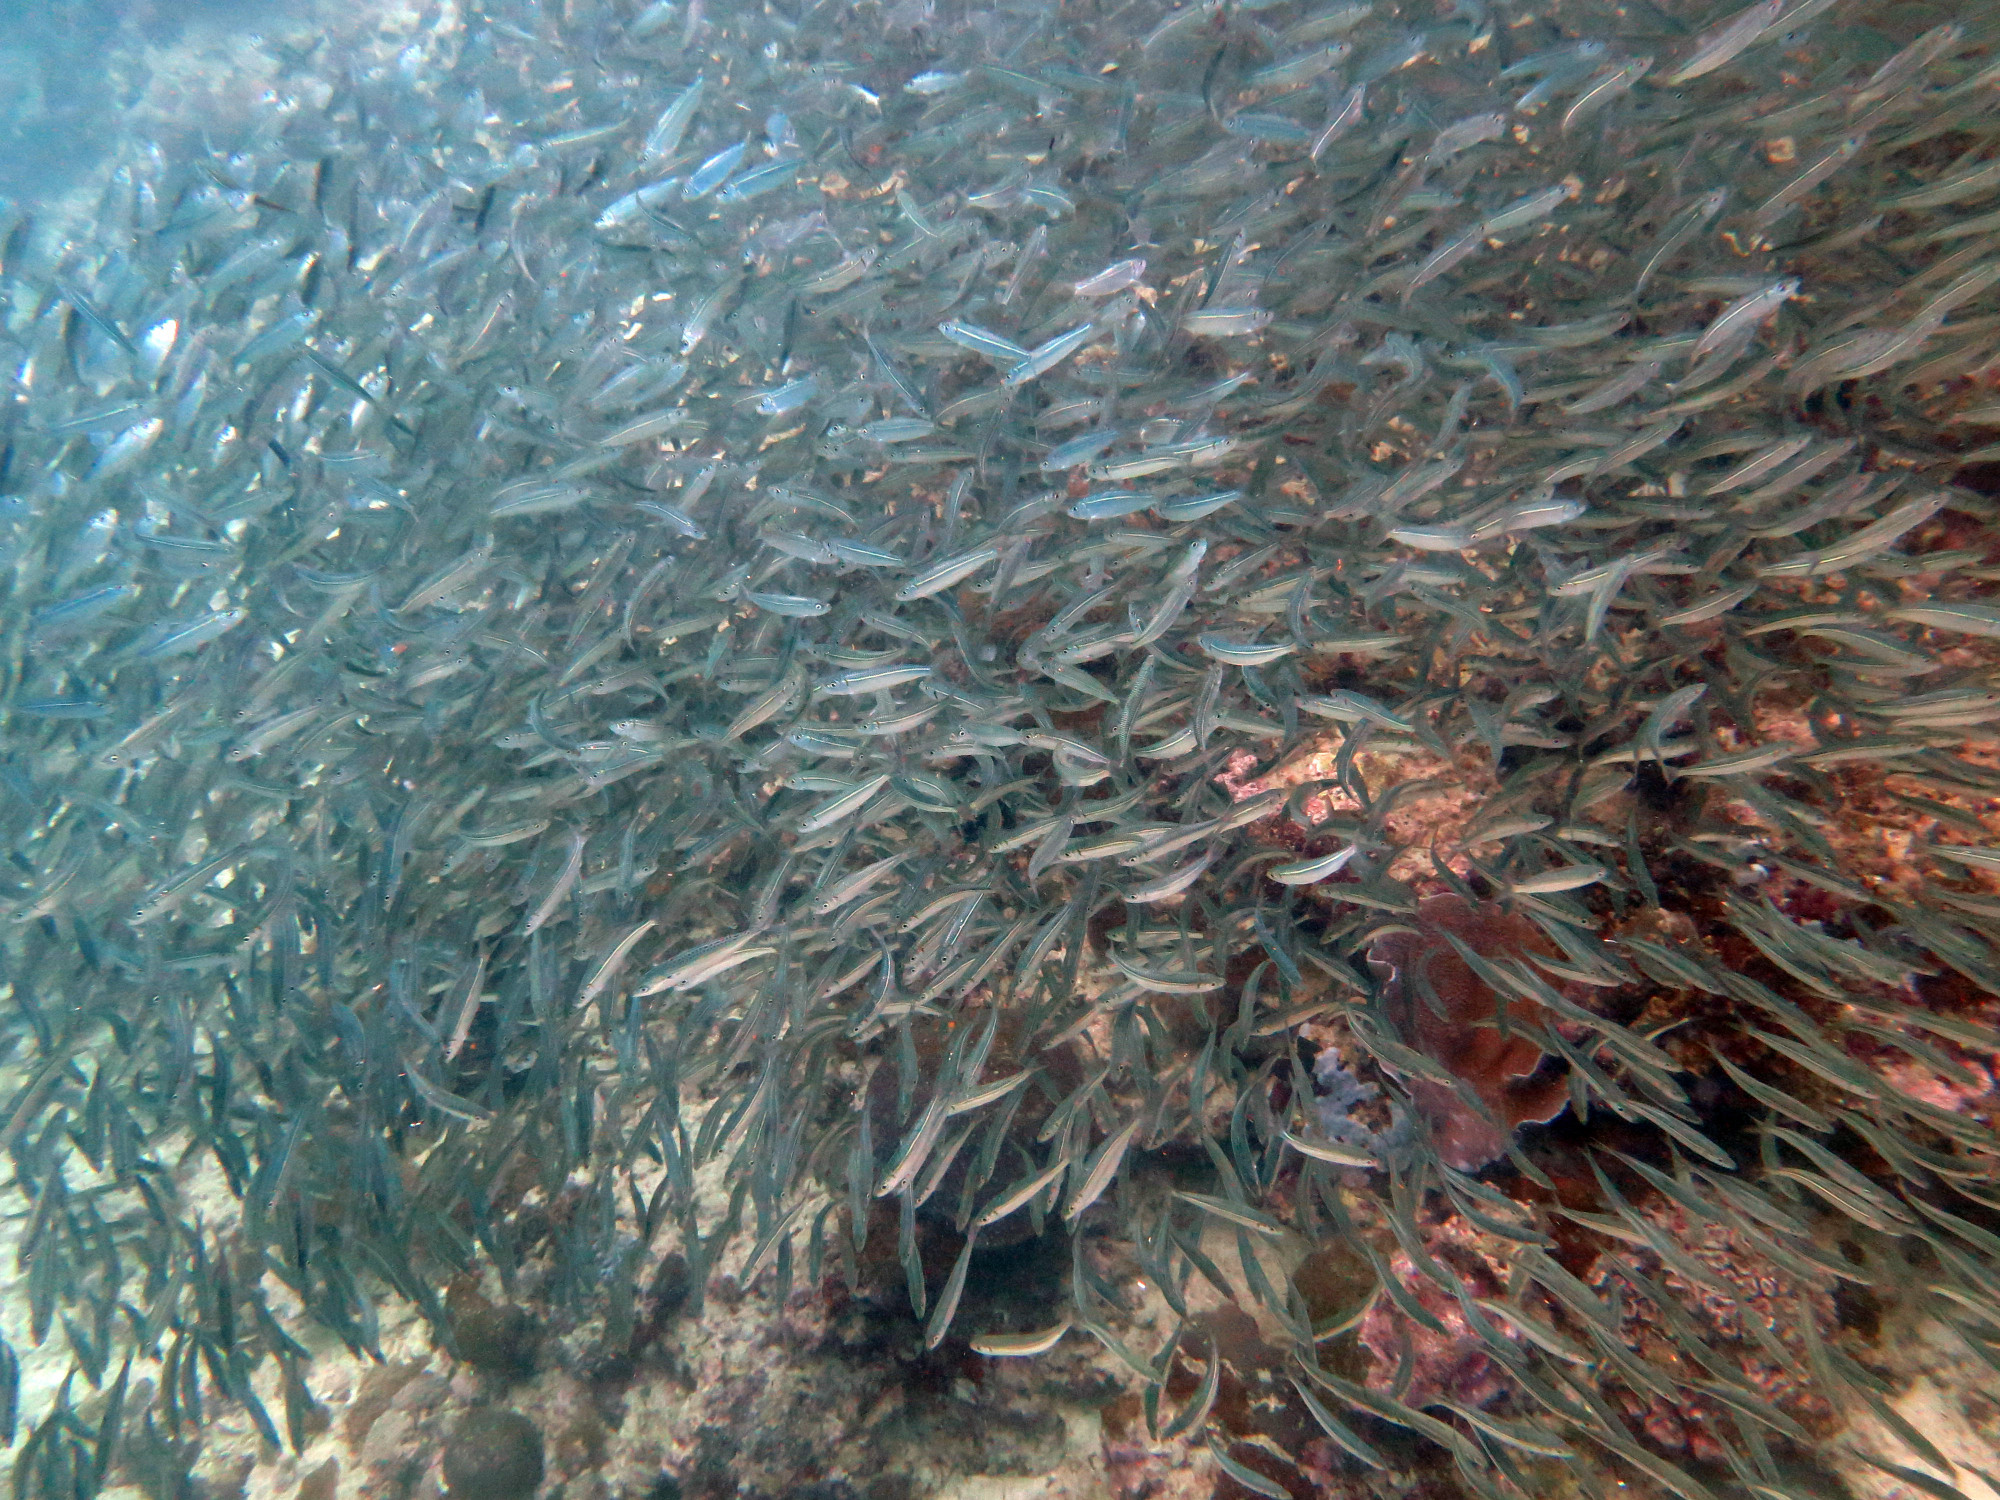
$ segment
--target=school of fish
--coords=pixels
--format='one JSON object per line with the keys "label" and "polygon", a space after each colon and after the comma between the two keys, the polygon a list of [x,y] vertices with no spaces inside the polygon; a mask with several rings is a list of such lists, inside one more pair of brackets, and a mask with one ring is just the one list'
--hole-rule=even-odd
{"label": "school of fish", "polygon": [[[1658,1216],[1725,1224],[1789,1275],[1880,1286],[1844,1235],[1920,1246],[1933,1307],[2000,1370],[2000,1149],[1989,1120],[1887,1082],[1869,1056],[1949,1080],[2000,1044],[1981,1004],[1927,1005],[1925,975],[2000,997],[2000,769],[1994,501],[1958,477],[1999,459],[2000,16],[1971,5],[1417,0],[898,4],[486,0],[403,68],[297,59],[246,136],[182,154],[126,142],[80,224],[14,205],[0,219],[0,828],[0,1125],[34,1342],[67,1341],[74,1377],[32,1401],[0,1340],[0,1424],[19,1500],[165,1481],[217,1401],[243,1404],[273,1447],[302,1441],[312,1369],[267,1286],[367,1352],[384,1294],[432,1317],[453,1271],[537,1261],[555,1305],[615,1303],[670,1244],[705,1277],[738,1235],[784,1288],[838,1274],[886,1203],[923,1335],[1003,1358],[1094,1335],[1147,1384],[1155,1429],[1204,1440],[1237,1487],[1299,1495],[1303,1472],[1219,1426],[1215,1353],[1187,1403],[1160,1396],[1183,1345],[1135,1348],[1089,1259],[1047,1292],[1041,1332],[955,1322],[983,1236],[1115,1234],[1177,1310],[1216,1233],[1241,1243],[1248,1294],[1290,1339],[1284,1385],[1353,1476],[1442,1464],[1466,1494],[1541,1494],[1550,1461],[1679,1497],[1798,1497],[1807,1433],[1690,1334],[1676,1369],[1646,1364],[1552,1227],[1701,1280]],[[1571,1198],[1535,1133],[1494,1127],[1480,1089],[1390,1019],[1366,953],[1441,893],[1509,910],[1548,939],[1534,951],[1456,952],[1532,1029],[1526,1064],[1567,1073]],[[1250,1248],[1348,1243],[1407,1329],[1445,1331],[1392,1256],[1444,1294],[1508,1393],[1457,1402],[1355,1375],[1352,1315],[1323,1326]],[[1930,822],[1893,887],[1846,866],[1827,809],[1865,772]],[[1812,1383],[1874,1412],[1939,1474],[1955,1471],[1849,1351],[1806,1320]],[[1711,1403],[1721,1461],[1662,1452],[1606,1391]],[[1440,1214],[1475,1226],[1512,1266],[1490,1296],[1423,1247]],[[1695,871],[1734,948],[1638,931],[1635,912],[1678,908]],[[1483,1117],[1496,1162],[1441,1158],[1411,1091]],[[523,1173],[573,1207],[553,1237],[525,1246],[509,1215]],[[1175,1142],[1208,1164],[1169,1194],[1143,1195],[1126,1166]],[[192,1163],[224,1174],[241,1222],[204,1222],[179,1196]],[[1698,1060],[1647,995],[1736,1019]],[[694,1172],[725,1158],[734,1193],[720,1224],[697,1214]],[[1317,1107],[1339,1097],[1396,1101],[1381,1130]],[[922,1263],[919,1217],[961,1237],[949,1267]],[[1303,1037],[1334,1022],[1362,1085]],[[1413,807],[1457,796],[1450,828],[1412,834]]]}

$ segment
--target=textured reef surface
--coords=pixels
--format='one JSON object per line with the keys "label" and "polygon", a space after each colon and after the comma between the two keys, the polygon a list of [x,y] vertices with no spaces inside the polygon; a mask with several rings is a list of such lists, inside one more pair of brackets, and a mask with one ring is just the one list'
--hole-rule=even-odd
{"label": "textured reef surface", "polygon": [[[1999,1496],[2000,1156],[2000,17],[1976,5],[1435,0],[936,4],[484,0],[256,38],[215,17],[105,62],[133,114],[71,191],[0,205],[0,1214],[0,1430],[14,1500],[859,1496],[1667,1497],[1713,1500]],[[79,107],[11,51],[8,130],[47,132]]]}

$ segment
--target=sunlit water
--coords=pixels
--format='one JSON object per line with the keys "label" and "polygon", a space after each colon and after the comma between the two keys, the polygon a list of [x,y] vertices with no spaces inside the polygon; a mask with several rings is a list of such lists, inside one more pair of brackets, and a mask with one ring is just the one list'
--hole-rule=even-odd
{"label": "sunlit water", "polygon": [[[122,135],[135,133],[175,152],[219,127],[224,134],[269,85],[316,67],[342,67],[339,49],[356,24],[383,7],[366,0],[324,16],[318,0],[16,0],[0,8],[0,195],[42,206],[63,198],[90,180]],[[217,98],[234,101],[218,113]]]}

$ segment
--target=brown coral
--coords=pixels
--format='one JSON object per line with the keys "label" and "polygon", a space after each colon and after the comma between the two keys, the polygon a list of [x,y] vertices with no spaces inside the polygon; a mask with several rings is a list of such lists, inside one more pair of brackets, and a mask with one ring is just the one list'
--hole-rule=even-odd
{"label": "brown coral", "polygon": [[1475,1171],[1503,1155],[1517,1126],[1553,1120],[1567,1105],[1565,1076],[1543,1071],[1544,1049],[1518,1028],[1545,1024],[1550,1017],[1541,1005],[1496,993],[1451,946],[1447,933],[1478,954],[1502,957],[1521,952],[1548,952],[1547,943],[1529,921],[1495,903],[1470,903],[1455,895],[1436,895],[1421,901],[1411,927],[1380,935],[1368,949],[1368,961],[1384,981],[1385,1010],[1405,1043],[1447,1068],[1486,1109],[1483,1115],[1453,1088],[1422,1078],[1406,1081],[1413,1101],[1429,1124],[1434,1147],[1443,1161],[1460,1170]]}

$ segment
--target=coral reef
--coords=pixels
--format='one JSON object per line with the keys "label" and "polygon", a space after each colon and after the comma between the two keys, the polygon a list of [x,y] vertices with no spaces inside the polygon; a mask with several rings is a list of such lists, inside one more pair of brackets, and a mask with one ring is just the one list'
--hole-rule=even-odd
{"label": "coral reef", "polygon": [[[1789,1434],[1804,1441],[1812,1428],[1825,1429],[1832,1410],[1826,1395],[1813,1387],[1805,1354],[1809,1339],[1831,1337],[1836,1327],[1829,1278],[1821,1274],[1800,1284],[1744,1243],[1744,1237],[1721,1224],[1689,1225],[1682,1210],[1648,1212],[1667,1240],[1669,1260],[1652,1250],[1601,1255],[1586,1280],[1601,1294],[1616,1295],[1623,1340],[1649,1365],[1747,1389],[1793,1424]],[[1657,1450],[1719,1464],[1725,1453],[1715,1434],[1723,1409],[1719,1399],[1695,1393],[1694,1381],[1683,1379],[1683,1392],[1669,1398],[1656,1391],[1619,1390],[1614,1397],[1625,1415]],[[1705,1369],[1695,1370],[1690,1363],[1695,1348],[1703,1353]]]}
{"label": "coral reef", "polygon": [[202,32],[240,70],[168,69],[67,201],[0,205],[0,1152],[0,1423],[13,1499],[502,1500],[909,1500],[1032,1481],[1050,1495],[1794,1500],[1884,1484],[1974,1494],[1993,1418],[1966,1390],[2000,1365],[2000,359],[2000,16],[1926,0],[1526,6],[1481,0],[706,5],[483,0],[286,43]]}

